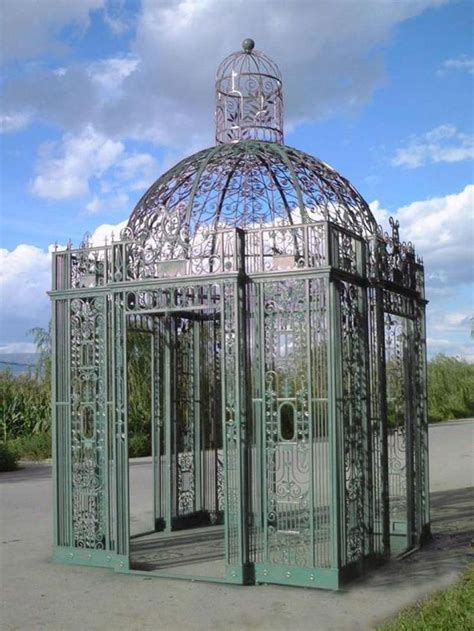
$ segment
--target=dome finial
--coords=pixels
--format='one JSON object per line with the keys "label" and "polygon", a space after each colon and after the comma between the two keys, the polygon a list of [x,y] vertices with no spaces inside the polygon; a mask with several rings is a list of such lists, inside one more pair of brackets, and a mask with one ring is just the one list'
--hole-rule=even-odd
{"label": "dome finial", "polygon": [[216,106],[215,111],[217,143],[231,143],[248,140],[258,140],[283,144],[283,111],[282,82],[280,72],[276,64],[261,51],[254,49],[255,41],[247,37],[242,43],[242,50],[231,54],[223,60],[218,69],[216,77]]}
{"label": "dome finial", "polygon": [[254,40],[250,38],[247,38],[243,40],[242,44],[242,48],[244,52],[248,54],[252,52],[255,46],[255,44]]}

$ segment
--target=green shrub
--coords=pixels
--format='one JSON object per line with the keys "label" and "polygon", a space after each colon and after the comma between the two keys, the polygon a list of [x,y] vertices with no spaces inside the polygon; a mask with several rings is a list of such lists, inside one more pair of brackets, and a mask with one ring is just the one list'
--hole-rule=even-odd
{"label": "green shrub", "polygon": [[136,435],[129,436],[128,446],[129,450],[129,457],[131,458],[148,456],[151,455],[151,442],[148,436],[144,435]]}
{"label": "green shrub", "polygon": [[151,441],[151,407],[152,403],[151,390],[152,377],[151,370],[152,357],[151,352],[151,334],[129,330],[127,337],[127,355],[128,403],[128,425],[131,436],[148,436]]}
{"label": "green shrub", "polygon": [[455,357],[449,357],[441,354],[434,357],[428,364],[428,417],[431,422],[474,416],[474,365]]}
{"label": "green shrub", "polygon": [[4,444],[0,444],[0,471],[12,471],[17,469],[18,467],[17,463],[18,459],[18,455],[15,450],[8,445]]}
{"label": "green shrub", "polygon": [[51,435],[48,433],[39,433],[26,436],[22,436],[10,441],[9,445],[15,452],[20,459],[25,460],[40,461],[51,457]]}

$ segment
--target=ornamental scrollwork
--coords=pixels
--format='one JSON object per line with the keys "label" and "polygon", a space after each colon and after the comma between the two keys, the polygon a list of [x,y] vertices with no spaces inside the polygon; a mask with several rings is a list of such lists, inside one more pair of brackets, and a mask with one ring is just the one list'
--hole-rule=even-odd
{"label": "ornamental scrollwork", "polygon": [[104,495],[106,468],[105,442],[106,438],[106,399],[105,316],[105,304],[101,297],[86,299],[74,299],[71,303],[71,410],[72,432],[72,499],[74,542],[77,547],[101,549],[105,548],[106,526],[106,499]]}
{"label": "ornamental scrollwork", "polygon": [[366,487],[368,482],[368,455],[366,446],[368,441],[367,412],[367,369],[365,357],[365,346],[362,289],[353,284],[342,282],[337,285],[339,289],[341,328],[342,379],[342,390],[339,402],[339,408],[343,423],[343,443],[345,486],[345,512],[346,554],[348,563],[359,560],[365,553],[367,532],[369,527],[367,513]]}

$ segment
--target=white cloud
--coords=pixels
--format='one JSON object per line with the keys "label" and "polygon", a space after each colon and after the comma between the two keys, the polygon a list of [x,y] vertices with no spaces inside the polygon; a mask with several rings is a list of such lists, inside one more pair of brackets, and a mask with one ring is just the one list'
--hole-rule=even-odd
{"label": "white cloud", "polygon": [[468,332],[471,328],[471,321],[473,317],[473,312],[451,312],[438,314],[439,317],[434,319],[434,320],[431,324],[431,329],[442,333],[446,333],[464,331]]}
{"label": "white cloud", "polygon": [[103,206],[102,202],[101,201],[97,195],[94,195],[91,201],[87,204],[86,205],[86,210],[91,214],[95,214],[102,210]]}
{"label": "white cloud", "polygon": [[57,200],[75,197],[88,193],[89,189],[89,180],[93,177],[100,177],[114,164],[124,151],[123,143],[111,140],[95,130],[91,126],[87,126],[79,135],[66,134],[59,143],[48,143],[42,146],[39,162],[37,166],[37,174],[31,186],[32,193],[40,197]]}
{"label": "white cloud", "polygon": [[474,135],[460,132],[454,125],[442,125],[420,136],[412,136],[405,147],[399,148],[392,160],[392,164],[396,166],[402,166],[410,168],[416,168],[429,163],[452,162],[457,162],[474,158]]}
{"label": "white cloud", "polygon": [[376,200],[370,206],[378,222],[387,229],[389,216],[393,215],[400,223],[400,239],[413,242],[417,253],[423,257],[425,269],[426,295],[429,301],[427,311],[428,349],[430,356],[440,352],[461,357],[474,362],[474,345],[470,339],[474,309],[473,299],[474,263],[474,251],[472,245],[474,241],[474,185],[468,185],[458,193],[411,203],[391,213]]}
{"label": "white cloud", "polygon": [[0,249],[0,343],[5,344],[15,342],[23,342],[29,330],[36,326],[47,326],[50,312],[49,300],[45,292],[50,288],[51,265],[51,258],[50,253],[32,245],[20,244],[14,250]]}
{"label": "white cloud", "polygon": [[21,113],[8,113],[0,114],[0,133],[6,133],[17,132],[27,127],[31,119],[31,115],[25,112]]}
{"label": "white cloud", "polygon": [[44,144],[40,148],[36,169],[36,175],[30,186],[31,192],[39,197],[58,200],[79,197],[90,193],[92,181],[97,184],[100,194],[94,193],[85,207],[89,213],[94,214],[103,210],[120,209],[129,205],[129,191],[142,191],[149,187],[161,172],[159,162],[149,153],[128,153],[123,143],[107,137],[89,125],[78,134],[65,134],[60,141]]}
{"label": "white cloud", "polygon": [[[50,245],[47,251],[29,244],[21,244],[12,250],[0,248],[0,352],[31,352],[35,350],[33,343],[24,341],[31,329],[38,326],[47,327],[50,317],[50,302],[47,292],[51,286],[51,253],[54,247]],[[91,242],[95,245],[101,245],[112,238],[118,239],[127,222],[123,221],[116,224],[102,224],[92,233]]]}
{"label": "white cloud", "polygon": [[378,225],[384,226],[388,225],[389,219],[392,213],[388,210],[382,207],[380,200],[375,200],[371,202],[370,201],[369,206],[376,220]]}
{"label": "white cloud", "polygon": [[474,344],[467,342],[453,342],[453,340],[441,338],[435,338],[427,337],[427,347],[429,350],[429,358],[439,353],[460,358],[474,364]]}
{"label": "white cloud", "polygon": [[[474,185],[467,185],[461,192],[411,203],[391,213],[381,207],[378,201],[372,202],[370,206],[378,222],[386,226],[390,213],[400,221],[400,235],[402,239],[414,243],[417,252],[424,259],[427,284],[433,288],[437,288],[472,282],[474,265],[474,250],[472,246],[474,242]],[[440,299],[444,298],[441,294]]]}
{"label": "white cloud", "polygon": [[135,20],[135,15],[130,6],[126,4],[126,0],[108,0],[103,16],[104,22],[115,35],[121,35],[132,28]]}
{"label": "white cloud", "polygon": [[61,74],[47,69],[27,74],[6,86],[4,100],[7,111],[23,112],[32,107],[37,119],[45,120],[76,133],[89,123],[106,137],[140,139],[171,147],[211,144],[213,136],[214,78],[218,64],[227,54],[239,49],[241,40],[250,35],[256,40],[257,46],[270,55],[281,67],[284,83],[286,122],[289,127],[301,122],[356,109],[368,100],[383,77],[383,46],[398,25],[429,7],[441,5],[446,0],[419,0],[415,2],[336,2],[318,1],[301,3],[298,11],[292,2],[274,2],[269,12],[267,3],[248,0],[232,3],[220,0],[159,2],[144,0],[136,20],[136,30],[127,56],[92,63],[73,63]]}
{"label": "white cloud", "polygon": [[129,206],[129,197],[124,191],[115,195],[100,198],[96,195],[94,195],[91,201],[86,205],[86,209],[91,215],[100,213],[105,210],[120,210]]}
{"label": "white cloud", "polygon": [[474,58],[467,55],[461,55],[456,58],[452,58],[444,61],[441,66],[437,72],[438,76],[444,77],[449,73],[454,70],[464,71],[470,74],[474,74]]}
{"label": "white cloud", "polygon": [[127,225],[127,220],[125,220],[116,224],[103,224],[97,227],[95,231],[92,234],[90,240],[92,244],[98,246],[103,245],[106,241],[110,242],[112,239],[117,240],[120,238],[120,234],[123,229]]}
{"label": "white cloud", "polygon": [[424,258],[428,281],[433,284],[453,284],[473,281],[474,251],[472,245],[474,241],[474,185],[467,185],[461,192],[445,196],[412,203],[399,209],[396,215],[400,222],[405,238],[415,243],[417,250]]}
{"label": "white cloud", "polygon": [[12,0],[2,3],[1,58],[4,63],[11,60],[29,59],[43,53],[53,52],[62,53],[67,49],[58,38],[60,31],[66,26],[72,26],[81,31],[85,31],[89,27],[90,12],[104,6],[106,0],[43,0],[36,2],[21,0]]}
{"label": "white cloud", "polygon": [[32,342],[13,342],[15,343],[0,344],[0,354],[4,354],[29,353],[36,353],[36,345]]}
{"label": "white cloud", "polygon": [[121,87],[125,79],[135,72],[140,62],[139,58],[133,55],[129,55],[124,57],[117,57],[100,60],[89,65],[87,71],[91,80],[103,90],[106,97],[109,98],[111,94],[117,92]]}
{"label": "white cloud", "polygon": [[128,182],[128,186],[129,190],[145,190],[150,186],[160,173],[157,161],[152,155],[145,153],[132,153],[119,162],[118,166],[118,177],[122,180]]}

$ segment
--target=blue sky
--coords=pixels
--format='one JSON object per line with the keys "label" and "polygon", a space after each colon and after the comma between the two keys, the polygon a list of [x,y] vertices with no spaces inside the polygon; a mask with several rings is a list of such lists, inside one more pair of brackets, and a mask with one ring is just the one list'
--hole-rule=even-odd
{"label": "blue sky", "polygon": [[109,0],[5,0],[2,9],[2,98],[0,104],[1,137],[0,352],[32,350],[28,330],[48,322],[49,253],[51,243],[79,242],[85,230],[105,234],[104,224],[116,225],[125,220],[144,191],[165,170],[182,157],[213,143],[213,80],[218,63],[248,36],[280,65],[284,82],[286,143],[313,154],[336,168],[358,188],[383,224],[391,213],[400,217],[402,239],[412,239],[425,262],[427,272],[429,353],[445,352],[474,360],[473,342],[470,331],[473,308],[473,168],[474,146],[473,93],[474,68],[473,47],[473,1],[421,0],[270,1],[240,0]]}

